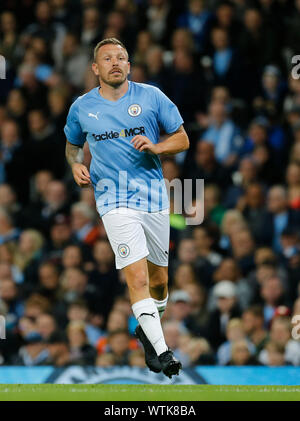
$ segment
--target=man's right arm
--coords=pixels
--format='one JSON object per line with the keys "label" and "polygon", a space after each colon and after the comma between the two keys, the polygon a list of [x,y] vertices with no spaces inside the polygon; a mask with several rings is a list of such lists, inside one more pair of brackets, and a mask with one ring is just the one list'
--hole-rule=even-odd
{"label": "man's right arm", "polygon": [[90,175],[88,170],[86,166],[82,164],[83,160],[83,152],[82,147],[73,144],[67,141],[66,144],[66,158],[72,170],[73,176],[76,183],[81,187],[87,187],[91,185]]}

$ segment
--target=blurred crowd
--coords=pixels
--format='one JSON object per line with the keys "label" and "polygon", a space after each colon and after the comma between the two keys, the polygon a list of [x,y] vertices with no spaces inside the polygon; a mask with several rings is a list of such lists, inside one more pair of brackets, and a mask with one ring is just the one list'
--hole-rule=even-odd
{"label": "blurred crowd", "polygon": [[[64,157],[65,141],[63,129],[70,104],[80,95],[97,86],[98,82],[91,70],[93,48],[102,38],[115,37],[124,42],[129,51],[131,66],[130,80],[158,86],[176,103],[184,119],[191,145],[189,151],[161,158],[165,179],[205,179],[204,222],[198,226],[187,225],[185,215],[176,214],[171,196],[171,226],[169,280],[170,288],[168,307],[162,319],[166,340],[185,367],[197,365],[300,365],[300,341],[292,333],[292,317],[300,314],[300,81],[292,70],[292,57],[300,53],[300,0],[188,0],[184,1],[158,0],[2,0],[0,6],[0,54],[6,58],[6,79],[0,79],[0,313],[6,317],[6,340],[0,340],[0,365],[40,365],[65,366],[75,364],[107,367],[117,365],[145,366],[143,351],[134,336],[136,321],[132,314],[123,273],[115,269],[114,257],[101,220],[96,212],[93,191],[76,187]],[[203,207],[203,202],[195,196],[193,208]],[[89,149],[84,145],[85,164],[89,165]]]}

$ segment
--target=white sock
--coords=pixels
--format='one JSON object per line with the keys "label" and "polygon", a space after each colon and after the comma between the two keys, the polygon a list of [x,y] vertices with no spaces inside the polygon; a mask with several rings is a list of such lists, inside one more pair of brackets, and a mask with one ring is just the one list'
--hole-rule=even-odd
{"label": "white sock", "polygon": [[146,336],[153,346],[158,356],[167,350],[168,350],[164,337],[162,329],[158,311],[154,302],[152,298],[148,298],[137,302],[132,305],[132,308],[134,315],[140,324]]}
{"label": "white sock", "polygon": [[168,299],[168,293],[166,297],[166,298],[162,300],[158,300],[153,298],[153,300],[157,308],[160,318],[161,319],[163,315],[167,305]]}

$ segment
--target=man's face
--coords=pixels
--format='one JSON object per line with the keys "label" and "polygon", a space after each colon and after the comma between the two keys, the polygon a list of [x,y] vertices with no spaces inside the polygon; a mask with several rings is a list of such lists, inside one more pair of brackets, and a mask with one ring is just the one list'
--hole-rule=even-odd
{"label": "man's face", "polygon": [[129,73],[130,65],[126,51],[121,46],[112,44],[108,44],[103,46],[98,50],[96,59],[95,63],[92,64],[92,68],[96,76],[100,77],[100,83],[103,82],[108,85],[113,87],[117,87],[123,84],[127,78]]}
{"label": "man's face", "polygon": [[55,331],[56,327],[55,322],[52,316],[46,315],[42,315],[38,317],[37,322],[37,329],[43,338],[47,338]]}
{"label": "man's face", "polygon": [[268,204],[268,210],[273,213],[277,213],[282,212],[286,209],[287,203],[286,198],[284,192],[280,189],[275,187],[271,189],[270,190],[268,196],[268,201],[267,206]]}
{"label": "man's face", "polygon": [[233,307],[234,306],[236,301],[235,297],[229,297],[231,298],[225,297],[219,297],[217,300],[217,306],[221,313],[226,313],[230,312]]}
{"label": "man's face", "polygon": [[253,333],[255,329],[255,316],[250,312],[244,312],[242,316],[243,329],[246,334],[248,335]]}
{"label": "man's face", "polygon": [[214,161],[214,146],[211,144],[204,141],[201,141],[197,143],[196,157],[196,161],[197,165],[202,166],[204,166]]}
{"label": "man's face", "polygon": [[253,208],[257,208],[261,206],[262,206],[264,198],[262,188],[259,186],[249,186],[246,192],[246,196],[248,205]]}
{"label": "man's face", "polygon": [[129,349],[129,338],[127,334],[123,333],[117,333],[119,334],[115,334],[109,341],[109,344],[112,350],[116,355],[121,356]]}
{"label": "man's face", "polygon": [[7,146],[9,146],[13,145],[17,142],[18,138],[18,129],[16,124],[12,122],[7,122],[2,125],[1,133],[2,143],[3,143]]}

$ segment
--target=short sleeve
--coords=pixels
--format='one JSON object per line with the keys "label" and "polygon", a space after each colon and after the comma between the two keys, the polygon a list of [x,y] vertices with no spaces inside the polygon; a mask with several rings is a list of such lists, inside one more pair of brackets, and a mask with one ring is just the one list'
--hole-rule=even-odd
{"label": "short sleeve", "polygon": [[78,113],[78,104],[76,100],[71,106],[67,117],[67,121],[65,126],[64,128],[64,132],[66,136],[68,141],[73,144],[79,146],[83,146],[84,142],[85,144],[86,137],[82,130],[79,120]]}
{"label": "short sleeve", "polygon": [[172,133],[176,131],[184,122],[182,118],[176,105],[159,89],[155,88],[158,105],[158,119],[161,126],[167,133]]}

